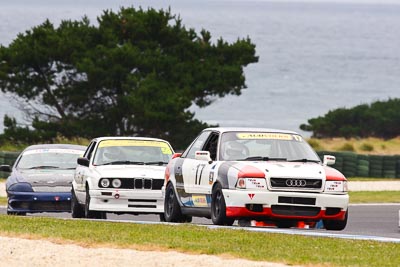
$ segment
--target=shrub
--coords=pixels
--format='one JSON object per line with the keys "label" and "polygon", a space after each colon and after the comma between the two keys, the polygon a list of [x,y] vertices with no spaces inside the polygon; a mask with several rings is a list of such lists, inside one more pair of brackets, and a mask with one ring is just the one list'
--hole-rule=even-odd
{"label": "shrub", "polygon": [[337,150],[342,151],[350,151],[354,152],[355,150],[353,145],[349,143],[346,143],[344,144]]}
{"label": "shrub", "polygon": [[360,147],[358,148],[363,151],[367,151],[369,152],[374,150],[374,149],[373,145],[372,145],[368,143],[362,143]]}
{"label": "shrub", "polygon": [[319,141],[315,139],[311,139],[307,140],[308,143],[314,150],[319,151],[317,150],[322,150],[322,148]]}

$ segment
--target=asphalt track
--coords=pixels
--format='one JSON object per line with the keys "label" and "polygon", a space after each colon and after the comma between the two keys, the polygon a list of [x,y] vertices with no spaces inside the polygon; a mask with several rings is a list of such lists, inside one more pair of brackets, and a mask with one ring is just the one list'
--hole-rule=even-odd
{"label": "asphalt track", "polygon": [[[349,208],[349,220],[346,229],[342,231],[327,231],[324,229],[301,229],[297,228],[287,229],[280,229],[273,227],[242,227],[234,226],[229,228],[238,229],[243,229],[251,231],[279,233],[326,237],[331,237],[351,239],[372,240],[383,242],[393,242],[400,243],[399,212],[400,208],[400,204],[362,204],[358,205],[351,205]],[[109,213],[107,215],[108,220],[132,223],[159,223],[159,217],[155,215],[117,215]],[[28,214],[28,216],[41,216],[61,218],[65,219],[71,217],[69,213],[41,213],[37,214]],[[209,219],[194,217],[192,223],[211,228],[216,228]],[[6,214],[6,207],[0,207],[0,214]]]}

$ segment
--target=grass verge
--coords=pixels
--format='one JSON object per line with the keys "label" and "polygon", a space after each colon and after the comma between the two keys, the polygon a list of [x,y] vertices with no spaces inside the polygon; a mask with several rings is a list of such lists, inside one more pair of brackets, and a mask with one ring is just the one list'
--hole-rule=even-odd
{"label": "grass verge", "polygon": [[225,255],[259,261],[282,262],[291,265],[295,264],[327,266],[382,266],[382,255],[385,255],[385,266],[400,266],[400,259],[397,253],[400,249],[400,244],[370,241],[348,240],[316,237],[294,236],[280,234],[247,232],[243,230],[213,229],[190,225],[149,225],[107,222],[68,220],[34,217],[21,217],[0,215],[0,235],[25,236],[32,238],[44,238],[54,240],[58,242],[72,242],[85,246],[100,246],[124,248],[134,248],[144,250],[161,250],[170,249],[183,252],[214,255]]}
{"label": "grass verge", "polygon": [[400,192],[398,191],[356,191],[352,192],[349,192],[350,203],[352,204],[361,203],[400,203]]}

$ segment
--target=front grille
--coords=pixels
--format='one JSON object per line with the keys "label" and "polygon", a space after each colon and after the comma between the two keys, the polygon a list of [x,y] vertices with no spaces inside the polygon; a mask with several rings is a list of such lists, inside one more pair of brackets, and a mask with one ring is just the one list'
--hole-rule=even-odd
{"label": "front grille", "polygon": [[[120,179],[121,181],[121,186],[118,188],[125,189],[138,189],[157,190],[161,190],[162,187],[164,183],[164,179],[143,178],[106,178],[110,180],[110,186],[106,188],[113,188],[112,185],[112,180],[115,179]],[[100,181],[102,180],[100,179],[98,184],[100,188],[104,188],[106,187],[102,187]]]}
{"label": "front grille", "polygon": [[157,202],[157,200],[143,199],[128,199],[128,207],[131,208],[157,208],[156,204]]}
{"label": "front grille", "polygon": [[318,215],[320,211],[320,207],[309,207],[299,206],[279,205],[271,205],[272,213],[277,215],[296,216],[310,216],[310,217]]}
{"label": "front grille", "polygon": [[300,190],[303,189],[321,189],[322,185],[322,180],[320,179],[296,178],[278,178],[274,177],[270,179],[271,188],[284,188],[289,189],[287,188]]}
{"label": "front grille", "polygon": [[15,201],[11,203],[11,207],[14,209],[19,210],[17,209],[36,211],[66,211],[66,212],[71,210],[71,206],[70,201],[50,201],[30,202],[19,201]]}
{"label": "front grille", "polygon": [[315,205],[316,201],[316,199],[314,198],[293,197],[288,197],[280,196],[279,195],[278,200],[279,203],[294,204],[311,205]]}

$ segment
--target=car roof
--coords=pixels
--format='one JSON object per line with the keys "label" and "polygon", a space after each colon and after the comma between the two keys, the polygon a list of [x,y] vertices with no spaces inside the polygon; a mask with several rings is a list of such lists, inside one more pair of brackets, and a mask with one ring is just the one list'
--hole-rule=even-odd
{"label": "car roof", "polygon": [[35,145],[32,145],[27,147],[24,151],[40,149],[72,149],[85,151],[87,147],[86,146],[69,144],[39,144]]}
{"label": "car roof", "polygon": [[240,127],[215,127],[211,128],[207,128],[202,131],[216,131],[221,133],[228,132],[259,132],[278,133],[282,133],[297,134],[298,136],[298,133],[293,131],[287,130],[278,129],[262,128],[241,127]]}
{"label": "car roof", "polygon": [[157,138],[145,137],[136,137],[118,136],[109,136],[107,137],[99,137],[92,139],[92,141],[97,141],[110,140],[136,140],[153,141],[158,141],[170,143],[168,141],[161,139]]}

